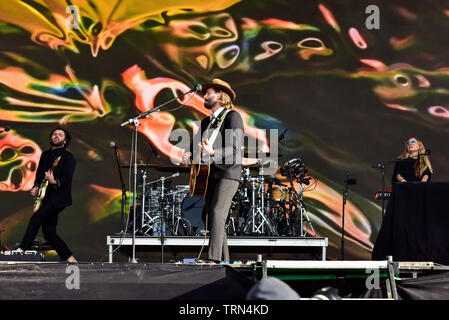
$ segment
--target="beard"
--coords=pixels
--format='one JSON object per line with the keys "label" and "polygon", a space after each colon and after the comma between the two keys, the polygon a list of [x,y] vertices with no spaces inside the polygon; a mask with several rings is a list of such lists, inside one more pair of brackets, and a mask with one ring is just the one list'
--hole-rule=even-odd
{"label": "beard", "polygon": [[216,105],[217,101],[218,100],[215,100],[211,101],[210,99],[206,99],[204,102],[204,106],[205,108],[210,110],[211,109]]}
{"label": "beard", "polygon": [[65,140],[60,141],[55,143],[55,142],[52,141],[54,140],[50,140],[50,143],[52,147],[60,147],[64,146],[64,144]]}

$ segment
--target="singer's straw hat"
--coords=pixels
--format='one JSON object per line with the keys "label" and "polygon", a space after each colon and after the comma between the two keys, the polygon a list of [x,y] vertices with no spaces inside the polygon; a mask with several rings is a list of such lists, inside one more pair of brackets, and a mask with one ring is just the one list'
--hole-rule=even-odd
{"label": "singer's straw hat", "polygon": [[236,97],[236,93],[234,91],[228,83],[220,79],[213,79],[211,82],[207,83],[202,86],[202,94],[204,95],[209,88],[216,88],[225,92],[229,95],[232,101],[235,101]]}

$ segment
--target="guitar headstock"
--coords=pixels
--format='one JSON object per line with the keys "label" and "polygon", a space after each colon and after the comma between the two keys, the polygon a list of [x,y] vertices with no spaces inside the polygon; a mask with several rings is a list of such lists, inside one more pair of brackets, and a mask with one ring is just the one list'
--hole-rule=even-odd
{"label": "guitar headstock", "polygon": [[59,157],[53,162],[52,169],[54,169],[58,164],[61,158],[61,156],[57,156]]}

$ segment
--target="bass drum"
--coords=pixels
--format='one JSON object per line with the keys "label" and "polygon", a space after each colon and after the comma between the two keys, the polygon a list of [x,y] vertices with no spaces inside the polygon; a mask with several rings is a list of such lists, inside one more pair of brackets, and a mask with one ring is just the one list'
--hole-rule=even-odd
{"label": "bass drum", "polygon": [[202,216],[203,210],[205,206],[205,199],[202,197],[191,197],[188,193],[184,198],[182,202],[181,209],[181,214],[182,218],[188,221],[190,225],[189,231],[190,235],[198,236],[202,236],[206,233],[205,226],[204,221],[203,223]]}

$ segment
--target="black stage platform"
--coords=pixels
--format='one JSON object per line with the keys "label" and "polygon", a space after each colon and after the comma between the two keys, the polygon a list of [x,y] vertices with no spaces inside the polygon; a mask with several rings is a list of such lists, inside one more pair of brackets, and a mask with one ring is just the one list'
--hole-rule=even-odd
{"label": "black stage platform", "polygon": [[59,299],[67,300],[76,299],[165,300],[177,299],[186,300],[243,300],[250,288],[254,285],[254,281],[229,266],[217,265],[189,265],[169,264],[81,263],[75,264],[53,263],[6,263],[2,262],[0,266],[0,284],[1,288],[0,299],[31,299],[44,300]]}

